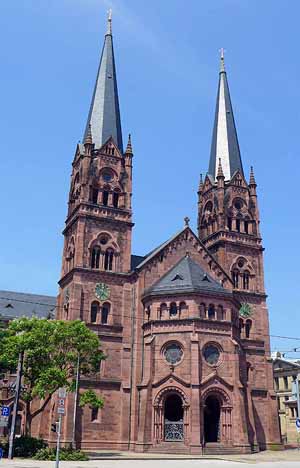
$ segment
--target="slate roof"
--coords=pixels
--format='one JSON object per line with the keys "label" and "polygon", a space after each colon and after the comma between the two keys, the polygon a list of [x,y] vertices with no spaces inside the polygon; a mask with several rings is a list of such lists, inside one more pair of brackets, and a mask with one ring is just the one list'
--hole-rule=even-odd
{"label": "slate roof", "polygon": [[219,77],[219,81],[216,106],[213,132],[211,150],[208,173],[215,181],[219,163],[220,158],[225,180],[230,180],[234,173],[239,170],[243,176],[243,170],[237,134],[231,101],[229,89],[224,63],[224,57],[221,55],[221,67]]}
{"label": "slate roof", "polygon": [[0,291],[0,320],[11,320],[15,318],[36,316],[40,318],[54,318],[55,314],[56,297],[50,296],[32,294],[9,291]]}
{"label": "slate roof", "polygon": [[136,255],[131,255],[131,271],[135,270],[135,268],[147,257]]}
{"label": "slate roof", "polygon": [[196,262],[187,255],[186,255],[160,279],[155,284],[145,291],[144,296],[149,294],[154,295],[174,294],[183,293],[200,292],[207,293],[217,293],[231,295],[231,292],[226,289],[217,281],[211,276]]}
{"label": "slate roof", "polygon": [[99,66],[91,104],[83,140],[84,142],[90,125],[91,125],[92,140],[96,148],[100,148],[112,136],[119,150],[123,153],[123,147],[120,115],[118,93],[116,73],[113,44],[113,39],[111,31],[111,19],[109,16],[108,21],[108,30],[106,34],[103,47]]}

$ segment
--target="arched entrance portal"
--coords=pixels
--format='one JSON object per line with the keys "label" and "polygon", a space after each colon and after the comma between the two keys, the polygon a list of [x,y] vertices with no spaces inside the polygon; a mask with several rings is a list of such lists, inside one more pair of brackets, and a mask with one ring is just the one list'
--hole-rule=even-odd
{"label": "arched entrance portal", "polygon": [[182,441],[184,438],[184,427],[183,416],[184,418],[183,403],[181,397],[177,394],[173,393],[166,397],[164,405],[164,437],[165,441]]}
{"label": "arched entrance portal", "polygon": [[215,442],[220,442],[220,403],[218,398],[212,395],[211,395],[206,398],[205,402],[204,415],[204,437],[206,443]]}

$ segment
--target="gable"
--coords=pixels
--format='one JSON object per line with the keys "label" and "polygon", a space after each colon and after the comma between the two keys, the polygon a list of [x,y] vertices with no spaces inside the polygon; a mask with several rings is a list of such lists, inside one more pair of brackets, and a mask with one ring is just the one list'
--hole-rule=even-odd
{"label": "gable", "polygon": [[[143,288],[148,289],[161,278],[177,264],[187,253],[194,262],[198,263],[204,273],[206,273],[219,284],[224,287],[231,290],[232,285],[231,280],[227,274],[214,258],[207,250],[203,244],[187,225],[185,228],[152,252],[137,266],[136,270],[141,278],[142,275],[144,278]],[[177,279],[176,281],[181,281]]]}
{"label": "gable", "polygon": [[115,142],[112,136],[101,146],[101,148],[97,151],[101,154],[109,156],[122,157],[122,155]]}

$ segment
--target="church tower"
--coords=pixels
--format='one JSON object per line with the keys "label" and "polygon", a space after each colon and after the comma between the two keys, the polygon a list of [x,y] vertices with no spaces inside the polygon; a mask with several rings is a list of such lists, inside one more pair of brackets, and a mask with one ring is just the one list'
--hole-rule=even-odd
{"label": "church tower", "polygon": [[224,55],[222,51],[215,117],[208,173],[203,181],[201,175],[198,193],[198,235],[205,246],[231,278],[234,296],[240,304],[239,319],[240,342],[245,352],[247,371],[247,385],[249,389],[249,407],[253,408],[252,424],[255,429],[257,443],[260,448],[271,446],[274,440],[279,440],[276,400],[273,388],[273,378],[270,354],[269,322],[264,283],[263,256],[263,249],[259,226],[260,222],[255,177],[251,166],[249,182],[245,178],[224,62]]}
{"label": "church tower", "polygon": [[[60,283],[65,291],[66,286],[72,283],[77,275],[97,275],[101,277],[107,273],[111,279],[113,274],[129,273],[130,269],[132,220],[131,200],[132,182],[132,149],[130,135],[125,152],[123,150],[121,124],[111,22],[110,13],[94,90],[82,145],[78,143],[72,165],[72,169],[66,225],[63,233],[65,237],[62,270]],[[64,299],[65,310],[68,310],[68,318],[72,319],[80,317],[78,308],[72,310],[71,303],[70,289],[68,286],[67,301]]]}
{"label": "church tower", "polygon": [[[240,302],[250,305],[246,308],[250,314],[250,309],[255,309],[257,301],[265,301],[265,295],[263,269],[263,250],[259,227],[259,213],[254,173],[251,167],[249,184],[245,178],[240,151],[228,84],[224,61],[224,56],[222,51],[215,117],[208,173],[203,181],[201,177],[198,193],[198,235],[204,244],[231,277],[237,298]],[[268,334],[268,319],[266,310],[263,316],[256,317],[255,324],[251,322],[251,333],[268,342],[268,337],[262,337],[263,332]],[[244,329],[247,325],[243,324],[243,333],[248,334],[249,330]]]}

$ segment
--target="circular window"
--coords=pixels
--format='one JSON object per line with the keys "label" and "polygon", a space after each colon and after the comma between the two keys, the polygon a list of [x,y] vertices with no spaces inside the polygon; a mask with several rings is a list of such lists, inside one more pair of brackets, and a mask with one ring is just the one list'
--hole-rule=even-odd
{"label": "circular window", "polygon": [[211,365],[215,365],[219,362],[220,356],[220,351],[217,346],[211,344],[207,346],[206,346],[203,353],[204,357],[206,362]]}
{"label": "circular window", "polygon": [[108,240],[108,238],[104,236],[100,238],[100,244],[104,245],[107,244]]}
{"label": "circular window", "polygon": [[243,267],[245,263],[243,259],[239,259],[238,262],[239,269],[240,268],[242,268]]}
{"label": "circular window", "polygon": [[107,182],[111,181],[112,177],[112,174],[110,172],[106,171],[102,173],[102,177],[105,182]]}
{"label": "circular window", "polygon": [[181,347],[177,344],[173,343],[166,346],[163,353],[165,358],[168,363],[173,365],[179,363],[181,360],[183,355],[183,351]]}
{"label": "circular window", "polygon": [[240,210],[242,208],[243,204],[242,200],[238,199],[234,201],[234,207],[238,210]]}

